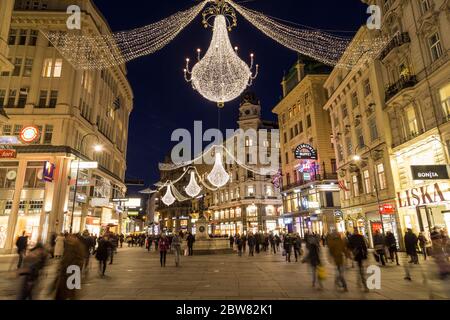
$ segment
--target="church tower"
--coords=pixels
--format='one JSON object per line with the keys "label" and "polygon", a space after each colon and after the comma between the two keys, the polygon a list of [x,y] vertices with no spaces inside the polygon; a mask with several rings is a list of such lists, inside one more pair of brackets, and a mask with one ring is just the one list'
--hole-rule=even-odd
{"label": "church tower", "polygon": [[240,113],[238,122],[239,128],[245,130],[250,129],[254,129],[256,130],[261,127],[262,123],[261,118],[261,107],[259,99],[256,96],[256,94],[250,91],[245,91],[241,98],[241,102],[239,110]]}

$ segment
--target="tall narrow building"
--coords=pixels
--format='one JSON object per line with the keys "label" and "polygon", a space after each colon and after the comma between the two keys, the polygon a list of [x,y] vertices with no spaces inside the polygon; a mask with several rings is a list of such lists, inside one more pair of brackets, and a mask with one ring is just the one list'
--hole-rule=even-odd
{"label": "tall narrow building", "polygon": [[[124,184],[129,116],[133,105],[133,93],[126,76],[125,66],[114,67],[107,70],[78,70],[66,61],[39,30],[43,25],[50,30],[67,31],[67,6],[78,5],[81,9],[81,33],[107,34],[111,32],[106,20],[90,0],[67,1],[59,0],[22,1],[18,0],[15,5],[8,37],[9,52],[8,57],[14,66],[12,70],[2,70],[0,77],[0,106],[4,107],[10,119],[1,129],[1,136],[18,136],[24,127],[30,127],[38,133],[34,141],[17,146],[11,146],[15,151],[10,158],[1,158],[0,166],[0,250],[8,252],[14,248],[14,239],[24,231],[29,237],[31,242],[45,241],[51,232],[77,231],[85,229],[97,234],[108,228],[116,231],[120,230],[121,210],[110,199],[123,197],[126,189]],[[94,148],[95,144],[102,147],[102,152]]]}
{"label": "tall narrow building", "polygon": [[333,147],[330,139],[331,131],[330,116],[322,109],[327,99],[323,86],[331,70],[326,66],[310,59],[301,56],[296,63],[282,80],[283,98],[273,110],[278,116],[280,125],[281,155],[283,182],[282,190],[284,213],[282,220],[287,232],[297,232],[302,236],[307,232],[326,233],[332,228],[336,228],[336,217],[340,217],[339,189],[336,172],[336,162]]}

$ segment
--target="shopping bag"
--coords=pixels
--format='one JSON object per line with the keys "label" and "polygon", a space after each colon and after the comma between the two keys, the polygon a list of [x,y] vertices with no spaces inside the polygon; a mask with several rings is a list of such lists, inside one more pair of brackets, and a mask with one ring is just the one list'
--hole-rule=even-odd
{"label": "shopping bag", "polygon": [[318,279],[321,280],[325,280],[326,276],[326,271],[324,267],[322,266],[318,266],[317,269]]}

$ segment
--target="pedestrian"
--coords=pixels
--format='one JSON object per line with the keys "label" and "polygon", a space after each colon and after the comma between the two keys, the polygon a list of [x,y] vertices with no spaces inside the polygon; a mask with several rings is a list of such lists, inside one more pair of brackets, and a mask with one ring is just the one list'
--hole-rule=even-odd
{"label": "pedestrian", "polygon": [[316,283],[320,284],[319,285],[319,289],[322,290],[323,288],[322,279],[323,276],[319,274],[319,268],[324,268],[321,266],[320,253],[320,245],[319,241],[317,237],[308,237],[308,244],[307,246],[308,250],[308,254],[304,261],[308,261],[311,267],[312,279],[312,287],[316,287]]}
{"label": "pedestrian", "polygon": [[110,257],[110,263],[108,264],[112,265],[113,264],[113,260],[114,256],[117,252],[118,242],[118,238],[116,234],[112,233],[111,233],[109,238],[111,243],[110,252],[111,250]]}
{"label": "pedestrian", "polygon": [[409,263],[419,264],[418,258],[417,253],[417,251],[418,237],[413,233],[412,229],[408,228],[405,234],[404,240],[405,242],[405,246],[406,252],[410,259]]}
{"label": "pedestrian", "polygon": [[181,230],[179,235],[175,234],[172,240],[172,246],[174,251],[175,259],[175,263],[176,267],[179,267],[180,263],[180,258],[182,250],[181,246],[182,242],[182,233]]}
{"label": "pedestrian", "polygon": [[90,249],[92,245],[91,243],[92,239],[89,234],[88,230],[85,230],[82,235],[79,235],[78,237],[84,247],[85,258],[83,268],[83,270],[87,273],[89,269],[90,253]]}
{"label": "pedestrian", "polygon": [[50,255],[53,260],[54,257],[54,253],[56,242],[56,240],[57,236],[55,232],[52,232],[50,238],[49,243],[50,249]]}
{"label": "pedestrian", "polygon": [[290,263],[291,261],[292,242],[292,239],[290,235],[288,234],[284,237],[283,242],[283,247],[285,255],[285,260]]}
{"label": "pedestrian", "polygon": [[430,236],[432,244],[432,255],[435,262],[437,266],[439,278],[443,280],[447,278],[450,274],[450,264],[448,260],[448,255],[446,247],[447,243],[447,239],[445,234],[439,231],[437,227],[434,227],[432,232]]}
{"label": "pedestrian", "polygon": [[101,276],[105,276],[107,261],[112,250],[112,244],[107,235],[103,236],[105,237],[99,237],[98,242],[98,246],[96,250],[95,255],[96,258],[99,262],[99,272]]}
{"label": "pedestrian", "polygon": [[348,245],[352,254],[354,261],[357,262],[358,267],[359,271],[359,277],[361,281],[363,287],[366,292],[368,291],[367,282],[366,284],[365,274],[364,261],[367,260],[368,255],[368,251],[366,242],[365,238],[361,235],[357,229],[355,229],[353,234],[349,236]]}
{"label": "pedestrian", "polygon": [[229,238],[230,247],[232,250],[234,245],[235,239],[231,234]]}
{"label": "pedestrian", "polygon": [[276,253],[276,240],[275,242],[276,238],[274,236],[272,232],[271,232],[269,236],[269,240],[271,249],[271,253],[272,251],[275,255]]}
{"label": "pedestrian", "polygon": [[44,247],[41,243],[37,243],[35,247],[31,249],[29,254],[24,258],[23,265],[19,272],[19,276],[21,277],[19,294],[16,300],[33,300],[33,290],[37,285],[39,278],[41,270],[44,268],[48,255]]}
{"label": "pedestrian", "polygon": [[56,238],[55,243],[55,247],[54,254],[55,258],[61,258],[63,255],[64,251],[65,237],[63,233],[60,233]]}
{"label": "pedestrian", "polygon": [[241,237],[242,243],[242,249],[243,253],[246,253],[247,239],[246,235],[242,235]]}
{"label": "pedestrian", "polygon": [[162,234],[159,241],[158,248],[159,246],[160,256],[160,261],[161,267],[165,267],[166,265],[166,260],[167,252],[169,248],[169,242],[167,236],[164,234]]}
{"label": "pedestrian", "polygon": [[387,231],[385,241],[386,239],[386,245],[388,249],[392,263],[394,263],[394,258],[395,256],[395,261],[398,267],[400,264],[399,265],[398,253],[397,242],[395,236],[391,231]]}
{"label": "pedestrian", "polygon": [[254,252],[256,241],[254,235],[250,232],[248,236],[247,243],[248,241],[249,251],[249,256],[254,256]]}
{"label": "pedestrian", "polygon": [[120,248],[124,247],[123,246],[123,243],[125,239],[124,235],[122,234],[124,233],[121,233],[119,239],[120,244]]}
{"label": "pedestrian", "polygon": [[19,256],[18,264],[17,265],[17,269],[20,269],[22,266],[24,258],[26,254],[28,243],[28,236],[26,236],[26,232],[24,231],[23,231],[21,236],[19,236],[16,242],[17,252]]}
{"label": "pedestrian", "polygon": [[190,231],[187,237],[188,252],[189,256],[193,256],[193,245],[195,241],[195,237],[193,236],[191,232]]}
{"label": "pedestrian", "polygon": [[236,236],[236,243],[238,251],[238,256],[241,257],[242,255],[243,246],[243,242],[241,237],[238,233]]}
{"label": "pedestrian", "polygon": [[349,291],[348,290],[347,285],[344,274],[344,257],[348,255],[347,251],[347,247],[345,242],[342,238],[340,234],[334,229],[327,237],[326,242],[329,249],[329,252],[334,262],[336,267],[335,282],[336,287],[342,287],[345,292]]}
{"label": "pedestrian", "polygon": [[300,235],[297,233],[293,239],[293,245],[295,258],[295,262],[298,262],[298,256],[299,258],[302,254],[302,248],[301,250],[302,245]]}
{"label": "pedestrian", "polygon": [[423,233],[424,232],[420,232],[418,238],[419,245],[422,253],[424,257],[424,260],[427,260],[427,246],[428,240]]}
{"label": "pedestrian", "polygon": [[385,259],[385,242],[386,242],[384,237],[381,233],[380,230],[376,230],[374,235],[373,238],[375,252],[375,256],[376,260],[382,264],[382,266],[386,266]]}

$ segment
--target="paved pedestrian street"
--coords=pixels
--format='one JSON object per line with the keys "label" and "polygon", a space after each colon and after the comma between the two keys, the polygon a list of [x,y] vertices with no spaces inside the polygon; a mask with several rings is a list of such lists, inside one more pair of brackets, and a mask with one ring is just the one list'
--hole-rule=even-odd
{"label": "paved pedestrian street", "polygon": [[[280,253],[275,255],[263,252],[253,257],[244,256],[240,258],[237,254],[182,257],[181,267],[175,268],[174,255],[167,255],[167,268],[161,268],[159,262],[159,254],[136,248],[120,248],[113,265],[108,265],[106,278],[100,278],[97,273],[97,261],[92,258],[88,277],[84,279],[79,296],[81,300],[195,300],[262,299],[266,300],[283,299],[302,299],[306,300],[341,299],[375,300],[444,299],[448,298],[448,280],[446,285],[441,281],[433,278],[435,264],[431,261],[423,262],[412,270],[412,282],[404,280],[404,268],[390,264],[382,269],[381,290],[372,290],[366,293],[358,287],[356,265],[353,269],[349,260],[346,275],[350,292],[342,292],[334,286],[334,269],[326,257],[326,249],[321,251],[326,265],[327,277],[322,291],[312,287],[309,266],[305,264],[292,262],[288,264]],[[0,257],[0,299],[15,299],[18,286],[18,280],[13,272],[7,270],[13,266],[15,256]],[[55,274],[56,264],[53,260],[46,269],[35,299],[49,299],[48,290]],[[372,258],[367,264],[376,264]]]}

